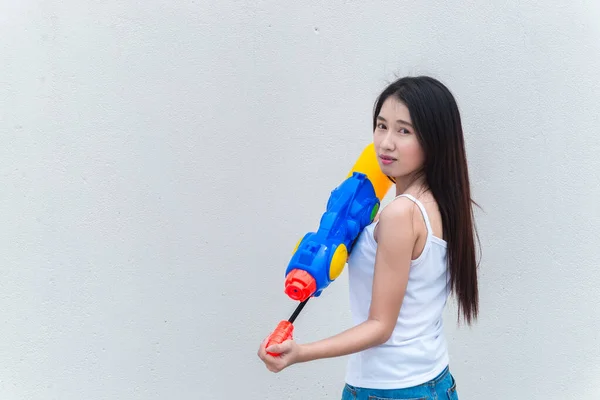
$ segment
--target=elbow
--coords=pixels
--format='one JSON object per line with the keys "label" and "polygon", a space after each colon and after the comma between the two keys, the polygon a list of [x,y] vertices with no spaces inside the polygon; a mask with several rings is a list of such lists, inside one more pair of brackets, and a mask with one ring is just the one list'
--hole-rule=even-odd
{"label": "elbow", "polygon": [[393,331],[386,332],[388,331],[384,331],[379,337],[377,341],[377,345],[381,345],[385,343],[390,339],[392,332]]}
{"label": "elbow", "polygon": [[374,338],[374,345],[378,346],[383,344],[387,342],[390,338],[393,332],[395,325],[393,324],[387,324],[381,321],[375,321],[376,325],[375,333]]}

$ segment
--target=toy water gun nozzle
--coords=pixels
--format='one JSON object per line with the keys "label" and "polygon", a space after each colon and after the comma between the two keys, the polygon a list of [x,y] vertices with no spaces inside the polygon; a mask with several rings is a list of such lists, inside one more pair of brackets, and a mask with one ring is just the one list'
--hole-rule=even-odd
{"label": "toy water gun nozzle", "polygon": [[316,281],[313,276],[306,271],[298,269],[294,269],[287,274],[285,282],[285,292],[291,299],[299,301],[304,301],[310,297],[316,290],[317,286]]}

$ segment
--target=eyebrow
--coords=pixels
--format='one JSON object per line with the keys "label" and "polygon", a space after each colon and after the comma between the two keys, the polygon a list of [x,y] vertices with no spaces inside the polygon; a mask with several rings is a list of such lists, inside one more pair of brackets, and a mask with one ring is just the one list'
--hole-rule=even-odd
{"label": "eyebrow", "polygon": [[[395,121],[409,126],[411,127],[414,126],[410,123],[401,119],[399,119]],[[380,116],[377,116],[377,119],[381,120],[385,122],[387,122],[386,119]]]}

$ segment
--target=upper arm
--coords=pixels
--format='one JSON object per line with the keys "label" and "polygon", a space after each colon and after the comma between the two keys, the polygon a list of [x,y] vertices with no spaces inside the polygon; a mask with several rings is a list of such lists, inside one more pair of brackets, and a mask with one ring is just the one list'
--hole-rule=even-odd
{"label": "upper arm", "polygon": [[399,199],[388,205],[382,212],[378,224],[377,242],[378,242],[375,264],[372,295],[369,319],[378,321],[382,323],[384,340],[388,339],[395,326],[405,293],[408,280],[413,248],[417,238],[412,223],[413,203],[408,200]]}

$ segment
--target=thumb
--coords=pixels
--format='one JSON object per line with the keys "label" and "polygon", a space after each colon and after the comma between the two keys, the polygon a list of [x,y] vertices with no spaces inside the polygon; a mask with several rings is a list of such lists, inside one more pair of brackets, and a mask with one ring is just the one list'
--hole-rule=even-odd
{"label": "thumb", "polygon": [[270,345],[266,350],[269,352],[274,353],[283,353],[288,350],[289,350],[290,346],[290,342],[288,341],[284,341],[283,343]]}

